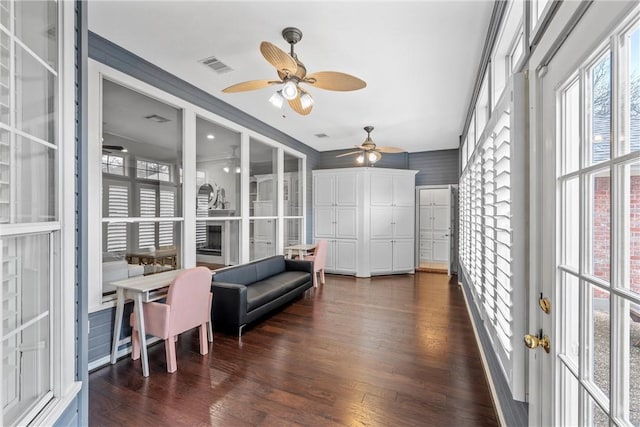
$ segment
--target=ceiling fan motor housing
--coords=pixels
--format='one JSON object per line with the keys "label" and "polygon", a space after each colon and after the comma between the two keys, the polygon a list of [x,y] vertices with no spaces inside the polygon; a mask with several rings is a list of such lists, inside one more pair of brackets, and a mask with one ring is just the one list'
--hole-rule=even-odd
{"label": "ceiling fan motor housing", "polygon": [[302,36],[302,31],[295,27],[287,27],[282,30],[282,35],[286,42],[290,44],[295,44],[301,40]]}

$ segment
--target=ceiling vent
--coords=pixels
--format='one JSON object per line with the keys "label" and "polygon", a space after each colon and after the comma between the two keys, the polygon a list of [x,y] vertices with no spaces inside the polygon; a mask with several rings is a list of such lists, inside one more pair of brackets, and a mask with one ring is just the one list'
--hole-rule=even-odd
{"label": "ceiling vent", "polygon": [[144,118],[155,122],[158,123],[165,123],[170,121],[171,120],[156,114],[151,114],[153,115],[145,116]]}
{"label": "ceiling vent", "polygon": [[199,62],[213,70],[219,74],[223,74],[232,71],[232,68],[222,62],[214,56],[212,56],[201,60]]}
{"label": "ceiling vent", "polygon": [[328,135],[324,133],[319,133],[314,135],[318,138],[328,138]]}

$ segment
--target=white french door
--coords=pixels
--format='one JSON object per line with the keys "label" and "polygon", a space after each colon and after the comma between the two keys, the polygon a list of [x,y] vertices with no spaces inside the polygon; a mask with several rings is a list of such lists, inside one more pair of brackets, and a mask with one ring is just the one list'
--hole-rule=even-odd
{"label": "white french door", "polygon": [[640,339],[640,324],[636,323],[633,316],[640,306],[640,7],[629,12],[630,4],[594,2],[547,67],[536,76],[537,135],[534,152],[538,152],[536,171],[541,205],[532,207],[532,214],[541,237],[535,245],[534,265],[541,273],[533,283],[539,285],[531,294],[551,298],[551,311],[548,316],[535,308],[531,320],[530,333],[549,336],[550,354],[536,348],[531,359],[531,421],[541,425],[640,425],[640,348],[636,345]]}

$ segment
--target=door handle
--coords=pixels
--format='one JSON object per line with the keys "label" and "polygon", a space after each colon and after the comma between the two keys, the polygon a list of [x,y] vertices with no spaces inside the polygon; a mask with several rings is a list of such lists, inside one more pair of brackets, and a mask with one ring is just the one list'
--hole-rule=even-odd
{"label": "door handle", "polygon": [[550,353],[550,341],[548,335],[543,335],[541,330],[538,336],[532,335],[533,334],[528,334],[524,336],[524,342],[526,346],[530,349],[534,349],[540,346],[544,349],[546,353]]}

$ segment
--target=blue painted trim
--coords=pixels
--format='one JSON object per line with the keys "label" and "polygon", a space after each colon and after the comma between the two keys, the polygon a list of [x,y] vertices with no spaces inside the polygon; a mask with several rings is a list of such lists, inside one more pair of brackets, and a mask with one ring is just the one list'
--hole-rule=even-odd
{"label": "blue painted trim", "polygon": [[468,281],[463,270],[459,269],[459,279],[462,284],[462,288],[468,302],[468,305],[473,322],[482,346],[479,350],[483,352],[489,368],[488,374],[492,379],[504,418],[507,426],[524,426],[528,425],[528,417],[529,407],[528,403],[513,400],[510,388],[501,368],[496,354],[491,350],[492,346],[491,341],[487,332],[483,325],[483,321],[477,308],[474,302],[473,296],[468,284]]}
{"label": "blue painted trim", "polygon": [[77,425],[89,425],[88,405],[89,400],[88,345],[88,264],[86,257],[88,250],[88,204],[87,197],[89,193],[88,184],[88,159],[87,155],[88,137],[87,127],[88,123],[87,101],[88,97],[88,18],[87,11],[88,3],[83,0],[76,0],[76,7],[76,95],[76,153],[77,159],[76,180],[76,213],[77,217],[76,226],[76,303],[77,307],[76,342],[76,379],[82,382],[82,387],[77,399],[77,405],[78,415],[75,419]]}

